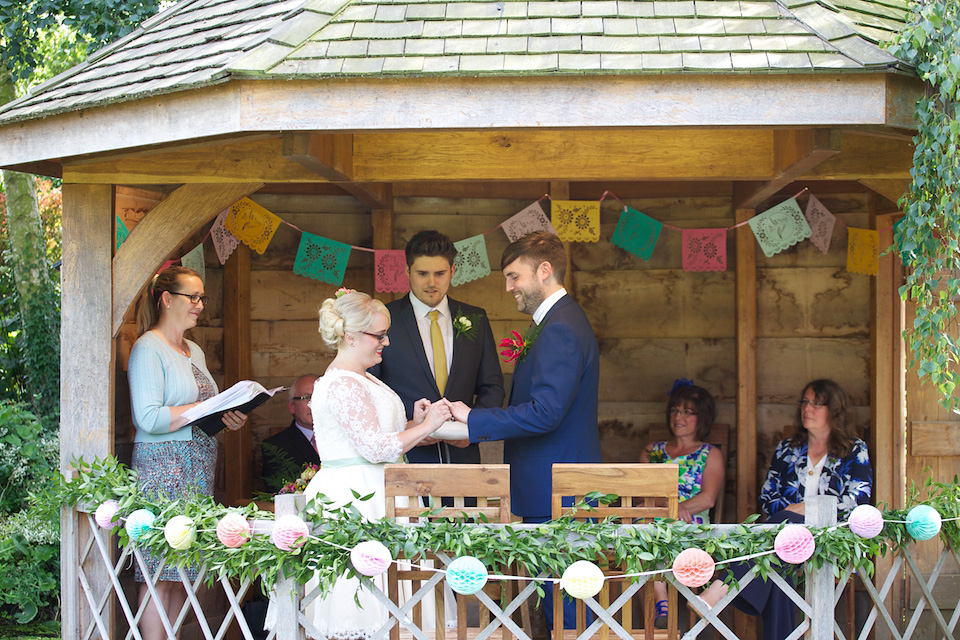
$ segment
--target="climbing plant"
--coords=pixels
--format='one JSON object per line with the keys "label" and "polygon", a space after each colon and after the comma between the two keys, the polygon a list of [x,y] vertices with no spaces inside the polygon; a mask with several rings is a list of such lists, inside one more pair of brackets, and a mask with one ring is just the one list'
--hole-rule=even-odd
{"label": "climbing plant", "polygon": [[906,269],[906,283],[900,290],[901,298],[915,302],[916,316],[912,326],[906,328],[905,335],[913,355],[911,366],[938,388],[944,406],[957,411],[960,401],[955,395],[960,357],[956,300],[960,293],[960,109],[960,6],[957,0],[918,0],[912,4],[909,23],[893,45],[893,54],[911,64],[925,83],[926,89],[916,108],[917,131],[910,184],[900,204],[905,216],[896,226],[895,240]]}

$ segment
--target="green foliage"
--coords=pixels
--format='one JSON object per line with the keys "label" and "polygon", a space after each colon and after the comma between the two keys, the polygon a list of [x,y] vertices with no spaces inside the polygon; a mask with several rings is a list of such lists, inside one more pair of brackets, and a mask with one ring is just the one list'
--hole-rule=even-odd
{"label": "green foliage", "polygon": [[[112,459],[92,462],[76,461],[77,477],[59,486],[57,498],[67,504],[82,503],[91,510],[110,497],[119,501],[122,517],[139,508],[149,508],[157,517],[154,528],[137,543],[175,566],[206,564],[210,582],[225,576],[240,579],[261,577],[268,588],[277,582],[280,572],[303,583],[318,576],[321,589],[328,590],[343,572],[350,573],[349,552],[357,543],[372,539],[380,541],[394,553],[413,559],[429,550],[442,550],[454,556],[473,555],[490,567],[516,563],[534,576],[544,569],[558,575],[577,559],[606,564],[608,549],[616,562],[624,562],[629,573],[669,568],[680,551],[693,547],[704,549],[717,563],[771,550],[780,525],[755,525],[752,518],[726,534],[710,535],[711,527],[664,520],[639,528],[612,522],[575,521],[568,517],[538,525],[534,529],[466,522],[461,519],[438,519],[415,527],[398,525],[385,519],[373,522],[364,521],[354,504],[336,508],[322,494],[309,504],[303,517],[315,532],[301,548],[288,552],[279,551],[265,535],[257,535],[236,550],[221,545],[215,533],[218,520],[232,510],[248,518],[271,519],[272,513],[258,511],[254,504],[238,510],[218,505],[208,496],[170,502],[148,500],[136,489],[136,474]],[[901,523],[888,522],[880,536],[867,541],[845,527],[812,529],[818,541],[811,561],[815,567],[831,563],[873,575],[873,558],[910,541]],[[173,551],[166,542],[161,529],[171,517],[182,514],[191,517],[196,524],[197,542],[187,551]],[[957,513],[960,488],[945,485],[942,492],[927,501],[944,515]],[[784,569],[775,555],[768,553],[755,559],[761,576]],[[617,496],[593,494],[586,497],[589,502],[604,504]],[[903,521],[900,512],[887,512],[885,518]],[[126,532],[118,529],[122,546],[129,542]],[[587,502],[576,506],[578,511],[593,509]],[[941,536],[956,536],[946,525]],[[354,494],[357,501],[370,498]]]}
{"label": "green foliage", "polygon": [[893,54],[914,66],[927,87],[926,95],[918,101],[916,112],[918,132],[915,138],[914,164],[908,189],[900,204],[906,216],[896,226],[895,239],[907,271],[906,283],[900,290],[901,297],[916,302],[916,320],[905,332],[913,354],[912,363],[921,378],[928,378],[938,389],[947,408],[957,409],[960,401],[954,394],[957,384],[956,365],[960,360],[955,299],[960,289],[960,105],[960,4],[953,0],[923,0],[912,5],[911,20],[893,47]]}
{"label": "green foliage", "polygon": [[19,404],[8,401],[0,401],[0,514],[14,513],[26,507],[29,492],[41,489],[58,477],[59,446],[56,434],[47,433],[36,416]]}
{"label": "green foliage", "polygon": [[37,67],[43,66],[46,54],[44,41],[50,33],[65,27],[81,36],[77,41],[83,50],[81,56],[85,58],[88,43],[91,49],[98,48],[130,32],[144,20],[156,13],[160,5],[160,0],[0,0],[0,66],[12,72],[16,78],[22,80],[28,78]]}

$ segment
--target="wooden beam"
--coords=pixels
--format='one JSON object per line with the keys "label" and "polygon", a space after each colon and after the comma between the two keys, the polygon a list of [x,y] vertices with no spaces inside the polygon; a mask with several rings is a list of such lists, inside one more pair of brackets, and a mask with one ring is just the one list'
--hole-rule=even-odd
{"label": "wooden beam", "polygon": [[829,129],[810,129],[806,130],[783,130],[774,132],[774,171],[777,175],[749,195],[737,208],[756,209],[785,186],[805,176],[812,168],[840,152],[840,133]]}
{"label": "wooden beam", "polygon": [[306,132],[287,131],[282,133],[282,156],[314,172],[329,181],[351,181],[353,173],[353,140],[351,134],[311,133]]}
{"label": "wooden beam", "polygon": [[854,132],[842,131],[841,136],[841,143],[842,152],[826,160],[810,170],[806,177],[811,180],[819,179],[838,180],[889,179],[908,180],[913,163],[913,143],[904,140],[860,135]]}
{"label": "wooden beam", "polygon": [[[241,243],[224,265],[223,308],[224,312],[223,359],[225,388],[241,380],[250,379],[252,375],[251,352],[251,328],[250,249]],[[229,506],[241,500],[252,497],[253,466],[252,451],[252,425],[249,419],[240,430],[226,432],[224,441],[225,467],[225,501]]]}
{"label": "wooden beam", "polygon": [[[112,324],[112,334],[117,334],[128,312],[151,276],[184,239],[195,233],[225,208],[245,196],[257,190],[262,184],[257,182],[242,182],[228,185],[188,184],[179,188],[154,207],[133,230],[117,252],[113,260],[113,274],[114,290]],[[113,219],[111,210],[106,216],[109,220]]]}
{"label": "wooden beam", "polygon": [[[576,299],[576,294],[573,284],[573,269],[571,243],[566,241],[563,244],[567,263],[567,267],[563,284],[569,294]],[[550,192],[552,199],[563,200],[570,200],[570,186],[569,182],[561,181],[550,181]]]}
{"label": "wooden beam", "polygon": [[342,182],[337,184],[343,189],[371,208],[392,208],[392,194],[391,185],[387,183]]}
{"label": "wooden beam", "polygon": [[[70,478],[70,464],[75,457],[82,457],[89,462],[114,453],[115,361],[115,346],[111,329],[111,301],[112,289],[111,256],[113,245],[113,194],[111,185],[78,185],[64,184],[63,189],[63,214],[62,225],[63,249],[61,319],[60,470]],[[94,553],[85,564],[81,562],[80,551],[90,534],[85,516],[81,519],[74,508],[66,507],[61,512],[61,539],[62,629],[65,637],[82,637],[92,620],[76,573],[81,567],[97,594],[110,585],[108,578]],[[112,604],[106,610],[107,619],[113,621]]]}
{"label": "wooden beam", "polygon": [[[756,511],[757,501],[756,453],[757,449],[757,314],[758,309],[756,243],[748,224],[736,228],[736,318],[737,396],[736,400],[737,474],[737,520],[742,521]],[[737,209],[735,216],[736,223],[745,222],[754,216],[757,211],[750,209]]]}
{"label": "wooden beam", "polygon": [[862,178],[858,182],[872,191],[882,196],[888,201],[896,206],[902,196],[906,193],[909,182],[909,178],[891,179],[880,179]]}

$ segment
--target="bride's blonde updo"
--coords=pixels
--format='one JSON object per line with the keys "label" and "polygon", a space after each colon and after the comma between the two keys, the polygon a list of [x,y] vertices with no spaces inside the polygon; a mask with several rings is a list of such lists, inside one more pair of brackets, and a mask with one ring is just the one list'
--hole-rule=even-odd
{"label": "bride's blonde updo", "polygon": [[324,300],[319,310],[319,332],[324,343],[333,349],[337,349],[342,345],[345,334],[349,332],[363,332],[370,326],[377,314],[384,314],[389,320],[390,315],[385,305],[380,301],[363,292],[351,292],[344,294],[337,298],[329,298]]}

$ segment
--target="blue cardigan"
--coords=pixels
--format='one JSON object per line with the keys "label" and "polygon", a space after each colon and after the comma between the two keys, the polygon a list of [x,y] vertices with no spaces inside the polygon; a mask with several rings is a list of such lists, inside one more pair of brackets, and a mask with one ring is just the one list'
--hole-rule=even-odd
{"label": "blue cardigan", "polygon": [[[843,521],[851,510],[860,504],[868,504],[872,493],[872,469],[866,444],[861,439],[856,439],[849,454],[841,459],[829,452],[819,479],[819,494],[838,497],[838,520]],[[806,465],[808,448],[807,444],[798,447],[791,446],[789,438],[780,442],[774,454],[768,474],[759,497],[760,506],[764,514],[768,517],[794,503],[803,502],[805,487],[799,483],[797,468]]]}
{"label": "blue cardigan", "polygon": [[136,342],[131,352],[128,367],[128,371],[133,419],[136,430],[135,442],[162,442],[191,440],[193,429],[183,428],[170,432],[171,415],[169,407],[186,405],[198,401],[199,390],[193,374],[192,364],[196,366],[209,380],[216,392],[217,386],[206,367],[204,353],[196,343],[186,340],[191,354],[189,358],[178,352],[152,331],[146,331]]}

